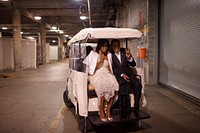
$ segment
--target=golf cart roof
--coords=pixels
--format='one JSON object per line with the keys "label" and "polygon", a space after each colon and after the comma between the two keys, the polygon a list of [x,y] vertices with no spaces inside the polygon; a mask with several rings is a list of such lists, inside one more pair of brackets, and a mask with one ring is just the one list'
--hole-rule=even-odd
{"label": "golf cart roof", "polygon": [[139,38],[143,35],[142,34],[139,30],[128,28],[85,28],[87,29],[83,29],[72,38],[68,43],[68,45],[72,44],[72,43],[86,39],[86,38],[91,39],[102,39],[100,38],[108,39],[112,39],[117,38],[115,39],[130,38]]}

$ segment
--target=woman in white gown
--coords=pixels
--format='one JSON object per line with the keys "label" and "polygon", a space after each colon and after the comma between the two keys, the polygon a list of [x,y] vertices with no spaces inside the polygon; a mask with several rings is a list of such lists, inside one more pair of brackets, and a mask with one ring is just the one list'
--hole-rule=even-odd
{"label": "woman in white gown", "polygon": [[[108,60],[108,52],[109,44],[108,40],[104,39],[99,39],[95,54],[92,50],[93,53],[92,58],[93,56],[93,60],[92,60],[87,64],[92,64],[94,65],[95,55],[97,55],[97,59],[95,67],[94,74],[89,76],[89,82],[95,87],[95,91],[100,100],[99,110],[100,116],[100,118],[103,122],[112,121],[113,119],[111,115],[110,110],[112,106],[113,100],[114,94],[115,96],[115,91],[117,91],[119,90],[119,86],[117,81],[115,77],[112,73],[111,66],[108,64],[110,64]],[[104,110],[105,106],[105,102],[107,102],[107,105],[106,114],[105,116]],[[91,63],[92,62],[94,63]]]}

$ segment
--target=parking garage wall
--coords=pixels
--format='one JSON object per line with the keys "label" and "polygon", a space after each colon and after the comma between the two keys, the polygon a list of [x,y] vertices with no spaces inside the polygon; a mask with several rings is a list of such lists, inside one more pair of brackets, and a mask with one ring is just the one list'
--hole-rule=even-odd
{"label": "parking garage wall", "polygon": [[[157,51],[157,24],[157,0],[124,0],[123,7],[119,9],[118,8],[117,15],[116,26],[119,27],[124,27],[137,29],[143,32],[145,31],[146,33],[144,39],[145,37],[145,46],[147,49],[147,57],[144,61],[145,78],[145,82],[148,84],[157,84],[157,56],[158,58]],[[129,45],[130,48],[132,53],[136,60],[136,49],[138,45],[139,44],[135,42],[131,42],[131,45]]]}

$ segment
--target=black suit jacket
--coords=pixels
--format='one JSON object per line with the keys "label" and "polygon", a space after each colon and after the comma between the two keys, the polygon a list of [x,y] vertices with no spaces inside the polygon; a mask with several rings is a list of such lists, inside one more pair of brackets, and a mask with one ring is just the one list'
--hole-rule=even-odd
{"label": "black suit jacket", "polygon": [[130,66],[135,67],[136,65],[136,63],[134,59],[133,60],[132,62],[129,62],[126,57],[125,55],[125,51],[122,51],[120,52],[121,56],[121,64],[120,62],[116,55],[115,54],[114,52],[112,55],[112,64],[113,72],[116,77],[116,78],[118,81],[119,83],[121,80],[125,80],[121,77],[121,74],[125,74],[129,76],[133,76],[133,73],[130,67]]}
{"label": "black suit jacket", "polygon": [[[132,93],[134,94],[134,101],[135,99],[134,107],[138,109],[139,109],[139,103],[141,95],[141,91],[142,87],[141,82],[139,82],[139,81],[133,73],[130,67],[130,66],[135,67],[136,65],[136,61],[135,63],[134,58],[132,62],[130,62],[128,61],[125,55],[125,51],[121,51],[121,64],[114,52],[112,55],[112,59],[113,63],[112,64],[113,72],[116,77],[117,80],[119,84],[119,95],[121,95],[121,96],[125,94],[126,95]],[[122,75],[123,73],[127,75],[129,77],[130,81],[131,82],[128,82],[121,77],[121,73]],[[122,101],[121,105],[122,104],[126,105],[127,103],[126,101],[126,103]]]}

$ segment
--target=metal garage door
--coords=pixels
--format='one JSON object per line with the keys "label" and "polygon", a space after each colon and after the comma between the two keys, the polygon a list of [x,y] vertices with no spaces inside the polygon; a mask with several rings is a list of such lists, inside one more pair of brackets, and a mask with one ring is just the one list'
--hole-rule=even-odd
{"label": "metal garage door", "polygon": [[160,35],[160,45],[159,56],[159,82],[174,88],[192,96],[195,98],[200,99],[200,0],[161,0],[160,7]]}

